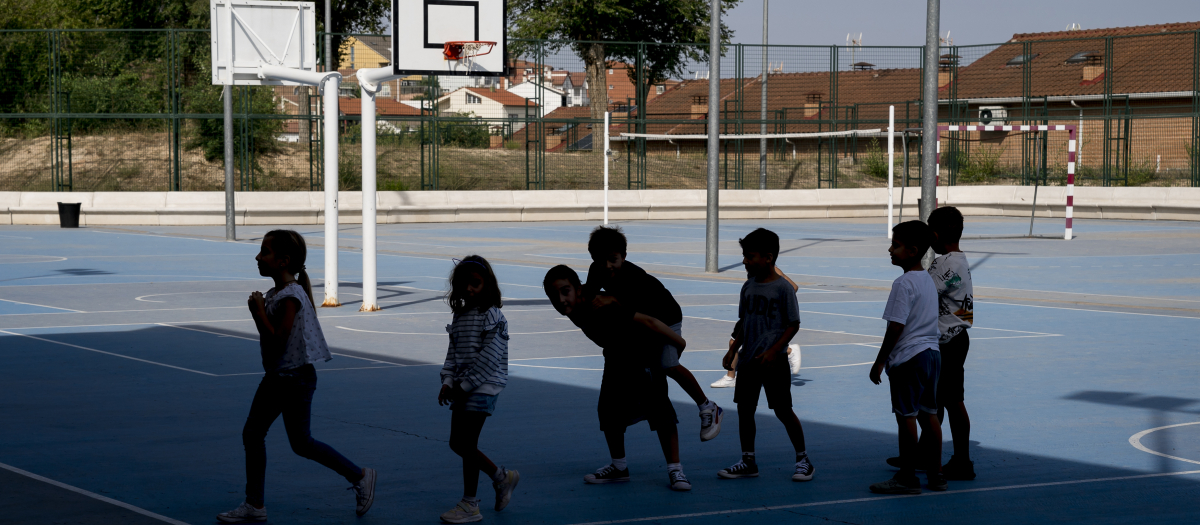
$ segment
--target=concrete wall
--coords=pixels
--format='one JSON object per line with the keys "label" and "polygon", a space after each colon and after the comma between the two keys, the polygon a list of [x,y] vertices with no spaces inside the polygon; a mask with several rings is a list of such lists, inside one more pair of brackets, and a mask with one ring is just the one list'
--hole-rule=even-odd
{"label": "concrete wall", "polygon": [[[450,191],[378,192],[378,223],[444,222],[601,220],[604,194],[599,190],[555,191]],[[224,194],[220,192],[0,192],[0,224],[58,224],[56,202],[82,202],[81,225],[224,225]],[[722,190],[720,217],[729,219],[882,217],[886,215],[887,189],[841,189],[833,190]],[[1076,188],[1074,217],[1082,219],[1200,220],[1200,188],[1085,188]],[[249,192],[236,194],[237,224],[320,224],[324,221],[324,198],[321,192]],[[705,210],[704,190],[615,190],[610,192],[610,220],[658,219],[704,219]],[[968,215],[1029,216],[1034,188],[1022,186],[959,186],[937,188],[941,204],[955,205]],[[1038,189],[1037,216],[1063,218],[1066,187],[1042,187]],[[339,196],[340,222],[361,223],[361,192],[341,192]],[[916,187],[907,190],[904,216],[916,218]],[[900,190],[894,194],[898,214]]]}

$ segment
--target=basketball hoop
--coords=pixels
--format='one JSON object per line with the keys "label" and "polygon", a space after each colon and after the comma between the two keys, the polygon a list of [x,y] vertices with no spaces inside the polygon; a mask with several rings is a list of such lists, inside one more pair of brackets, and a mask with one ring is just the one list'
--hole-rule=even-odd
{"label": "basketball hoop", "polygon": [[483,41],[450,41],[444,43],[444,50],[443,54],[446,61],[454,61],[466,64],[468,73],[473,68],[475,57],[489,54],[493,49],[497,42]]}

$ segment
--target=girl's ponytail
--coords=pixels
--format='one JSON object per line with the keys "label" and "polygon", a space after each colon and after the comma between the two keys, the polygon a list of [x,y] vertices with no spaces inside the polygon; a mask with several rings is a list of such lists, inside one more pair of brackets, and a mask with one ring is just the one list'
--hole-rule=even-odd
{"label": "girl's ponytail", "polygon": [[310,279],[305,268],[302,266],[298,274],[296,274],[296,280],[302,287],[310,300],[311,304],[315,305],[315,302]]}

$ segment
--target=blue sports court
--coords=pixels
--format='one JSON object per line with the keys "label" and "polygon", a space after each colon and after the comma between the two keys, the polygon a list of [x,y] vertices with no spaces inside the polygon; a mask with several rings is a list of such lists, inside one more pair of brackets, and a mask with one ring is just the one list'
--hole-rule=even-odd
{"label": "blue sports court", "polygon": [[[1196,352],[1200,342],[1200,224],[1163,221],[1076,221],[1074,241],[1017,238],[1029,227],[1023,219],[968,217],[962,246],[972,265],[976,303],[966,381],[977,480],[950,482],[949,491],[911,496],[874,496],[866,488],[893,475],[884,460],[898,450],[886,385],[872,385],[867,376],[883,334],[882,308],[898,269],[888,264],[885,228],[878,219],[722,221],[719,275],[704,274],[704,224],[700,221],[620,222],[630,241],[628,258],[662,280],[684,308],[684,363],[727,414],[720,437],[701,444],[695,406],[674,382],[669,382],[679,419],[682,464],[694,487],[690,493],[671,493],[656,436],[641,422],[626,433],[631,484],[588,486],[581,478],[609,460],[595,412],[602,362],[599,349],[551,307],[540,286],[545,271],[556,263],[587,270],[586,240],[594,222],[381,225],[378,230],[380,312],[360,313],[360,228],[344,224],[339,236],[342,307],[318,311],[334,360],[319,365],[312,434],[379,475],[375,505],[365,517],[354,516],[354,494],[337,474],[292,453],[280,421],[268,436],[267,504],[272,523],[432,523],[461,496],[461,462],[448,446],[450,412],[436,403],[451,314],[442,298],[452,258],[477,252],[492,262],[501,285],[511,337],[509,382],[483,432],[479,447],[499,464],[520,470],[523,479],[507,510],[491,513],[491,489],[481,482],[485,524],[715,523],[1029,523],[1033,522],[1150,523],[1194,521],[1200,490],[1200,398],[1195,389]],[[0,505],[7,523],[206,523],[241,501],[245,481],[241,429],[262,373],[257,333],[245,305],[248,293],[272,286],[256,270],[254,258],[267,227],[239,227],[240,242],[224,242],[221,227],[98,227],[77,229],[14,226],[0,229],[0,415]],[[715,474],[740,456],[732,390],[706,387],[723,373],[720,360],[737,314],[738,291],[745,278],[736,239],[761,225],[782,237],[779,266],[800,285],[802,368],[791,389],[817,474],[811,483],[790,482],[793,454],[783,429],[763,403],[757,416],[760,478],[722,481]],[[299,226],[309,244],[308,268],[320,297],[322,227]],[[1061,236],[1061,221],[1042,221],[1036,233]]]}

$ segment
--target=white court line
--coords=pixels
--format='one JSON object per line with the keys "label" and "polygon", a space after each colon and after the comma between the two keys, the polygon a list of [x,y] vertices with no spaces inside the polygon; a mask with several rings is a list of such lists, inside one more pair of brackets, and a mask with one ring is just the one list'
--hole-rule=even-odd
{"label": "white court line", "polygon": [[[1,301],[25,305],[67,311],[64,313],[87,313],[87,312],[65,308],[50,306],[32,303],[17,301],[9,299],[0,299]],[[29,314],[5,314],[8,315],[31,315]],[[60,313],[58,312],[42,312],[45,313]]]}
{"label": "white court line", "polygon": [[28,261],[17,260],[9,262],[0,262],[0,264],[40,264],[65,261],[69,258],[61,256],[35,255],[29,254],[7,254],[0,257],[36,258],[42,258],[38,260],[26,260]]}
{"label": "white court line", "polygon": [[0,467],[11,472],[39,481],[103,502],[167,523],[174,525],[189,525],[185,522],[173,519],[135,506],[48,478],[29,472],[7,464],[0,463]]}
{"label": "white court line", "polygon": [[1192,464],[1200,464],[1200,461],[1193,460],[1170,455],[1156,451],[1150,449],[1141,444],[1141,439],[1148,434],[1161,430],[1173,428],[1200,424],[1200,422],[1187,422],[1178,424],[1163,426],[1142,431],[1135,434],[1128,439],[1129,443],[1137,449],[1151,454]]}
{"label": "white court line", "polygon": [[183,295],[206,294],[245,294],[246,290],[215,290],[213,291],[177,291],[169,292],[169,294],[152,294],[135,297],[133,297],[133,301],[152,302],[168,302],[166,301],[152,301],[145,297],[161,297],[165,295]]}
{"label": "white court line", "polygon": [[[245,306],[227,306],[225,307],[206,307],[184,308],[137,309],[126,310],[104,311],[80,311],[58,312],[27,313],[13,314],[0,314],[0,317],[9,316],[24,316],[47,315],[68,315],[73,313],[86,314],[121,313],[146,312],[177,311],[207,310],[222,309],[245,309]],[[132,323],[135,324],[149,324],[147,323]],[[78,325],[81,326],[89,326],[87,325]]]}
{"label": "white court line", "polygon": [[[336,328],[353,332],[372,333],[384,334],[407,335],[443,336],[448,336],[447,332],[437,333],[413,333],[386,331],[379,331],[349,328],[342,326],[336,326]],[[581,331],[578,329],[572,329],[570,330],[544,331],[538,332],[513,332],[508,335],[531,335],[574,332]]]}
{"label": "white court line", "polygon": [[160,366],[199,374],[212,377],[217,377],[220,375],[158,362],[148,360],[115,353],[95,349],[63,342],[38,337],[4,330],[0,330],[0,333],[24,337],[41,341],[70,347],[93,352],[127,359]]}
{"label": "white court line", "polygon": [[[228,334],[220,332],[204,330],[200,329],[163,323],[154,323],[155,325],[192,331],[220,336],[245,340],[260,343],[259,339],[248,337]],[[362,360],[374,363],[394,365],[394,363],[351,355],[334,352],[329,352],[333,355]],[[217,374],[223,376],[230,374]],[[233,374],[236,375],[244,375],[242,374]]]}
{"label": "white court line", "polygon": [[[883,336],[852,333],[843,331],[836,331],[813,329],[800,327],[799,330],[839,334],[864,337],[877,338],[882,339]],[[735,323],[738,321],[731,321],[722,319],[710,318],[706,317],[688,316],[682,316],[688,318],[714,321],[731,323]]]}
{"label": "white court line", "polygon": [[[1160,317],[1186,319],[1200,319],[1200,317],[1192,316],[1180,316],[1160,314],[1156,314],[1133,312],[1109,311],[1089,309],[1059,307],[1035,305],[1031,305],[1012,303],[1004,303],[988,301],[984,304],[991,304],[1024,307],[1048,309],[1052,309],[1115,314]],[[1133,309],[1138,307],[1129,307]]]}
{"label": "white court line", "polygon": [[[196,280],[162,281],[141,281],[119,282],[111,282],[44,284],[10,284],[0,285],[0,288],[9,287],[61,286],[82,286],[107,285],[163,284],[192,283],[233,282],[268,280],[260,278],[240,278],[214,277],[210,279]],[[23,280],[36,279],[57,279],[74,278],[79,276],[65,275],[53,276],[22,278]],[[121,277],[174,277],[174,275],[118,275]]]}
{"label": "white court line", "polygon": [[[391,363],[387,363],[383,366],[348,367],[340,368],[322,368],[318,370],[323,373],[329,371],[365,370],[372,369],[385,369],[410,367],[433,366],[444,366],[441,364],[421,364],[407,365]],[[251,372],[247,373],[242,373],[220,374],[219,377],[249,376],[254,375],[264,375],[264,372]]]}
{"label": "white court line", "polygon": [[943,497],[964,494],[1075,485],[1083,484],[1178,476],[1198,474],[1200,470],[1121,476],[1052,482],[1034,483],[937,492],[925,492],[918,495],[885,495],[784,505],[767,506],[683,514],[578,523],[572,525],[605,525],[715,516],[822,506],[883,501],[905,498]]}

